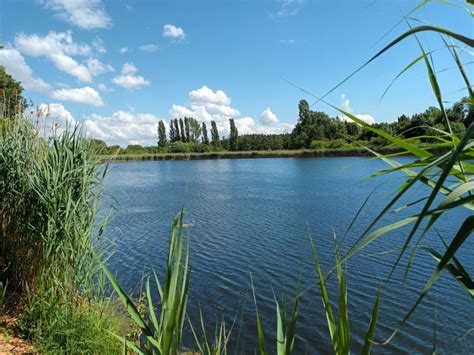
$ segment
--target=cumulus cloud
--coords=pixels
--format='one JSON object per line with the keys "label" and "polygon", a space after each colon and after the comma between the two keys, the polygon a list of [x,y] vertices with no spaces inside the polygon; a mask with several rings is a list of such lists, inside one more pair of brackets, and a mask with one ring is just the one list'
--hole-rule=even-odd
{"label": "cumulus cloud", "polygon": [[210,103],[220,105],[230,105],[231,100],[222,90],[218,90],[215,92],[204,85],[200,89],[192,90],[189,94],[190,101],[199,104],[205,103],[204,104]]}
{"label": "cumulus cloud", "polygon": [[96,76],[103,73],[109,72],[113,72],[115,70],[114,69],[111,65],[102,63],[99,59],[95,58],[89,58],[86,62],[88,68],[92,75]]}
{"label": "cumulus cloud", "polygon": [[[81,124],[84,132],[88,137],[103,140],[109,145],[117,145],[126,146],[129,144],[156,145],[156,128],[160,119],[156,115],[145,113],[140,113],[136,114],[124,111],[118,111],[109,116],[105,116],[94,114],[84,118]],[[42,112],[42,118],[39,123],[40,134],[45,137],[51,136],[54,133],[62,133],[67,126],[72,127],[78,122],[73,116],[62,104],[57,103],[41,104],[39,108]]]}
{"label": "cumulus cloud", "polygon": [[83,123],[84,131],[91,137],[103,140],[109,145],[118,145],[125,146],[129,144],[156,145],[156,128],[160,119],[156,115],[145,113],[134,113],[123,111],[118,111],[109,116],[105,116],[93,114],[84,119]]}
{"label": "cumulus cloud", "polygon": [[49,91],[52,86],[40,78],[34,77],[32,69],[29,67],[24,58],[18,50],[11,48],[5,48],[0,51],[0,64],[6,68],[7,73],[13,76],[17,80],[21,82],[23,87],[28,90],[37,91]]}
{"label": "cumulus cloud", "polygon": [[96,41],[92,45],[74,43],[71,31],[63,32],[55,32],[51,31],[45,37],[37,34],[27,35],[23,33],[16,34],[15,39],[15,47],[24,54],[35,57],[45,57],[50,59],[58,69],[77,78],[79,80],[85,82],[91,82],[94,75],[97,75],[105,71],[110,71],[111,67],[103,64],[97,59],[91,58],[87,61],[85,65],[78,62],[73,56],[92,56],[95,52],[99,53],[103,52],[101,44]]}
{"label": "cumulus cloud", "polygon": [[69,101],[79,103],[87,104],[95,106],[102,106],[104,105],[103,101],[98,92],[94,89],[88,86],[87,87],[72,89],[62,89],[56,90],[51,93],[51,97],[58,100]]}
{"label": "cumulus cloud", "polygon": [[220,90],[214,91],[206,86],[202,86],[201,88],[188,92],[188,103],[184,105],[173,104],[169,111],[171,118],[192,117],[202,122],[216,121],[220,134],[227,135],[229,132],[229,125],[228,121],[231,117],[235,119],[236,126],[241,134],[268,133],[276,133],[291,132],[294,125],[279,123],[277,117],[269,108],[262,112],[261,119],[262,124],[256,122],[252,117],[248,116],[240,117],[241,114],[239,110],[231,106],[231,99],[224,91]]}
{"label": "cumulus cloud", "polygon": [[260,116],[260,120],[264,125],[268,125],[275,124],[279,122],[278,118],[275,113],[272,112],[271,108],[267,108],[262,112]]}
{"label": "cumulus cloud", "polygon": [[40,135],[46,138],[54,134],[55,133],[59,134],[64,131],[65,127],[75,127],[76,121],[73,116],[62,104],[56,103],[51,103],[49,104],[42,104],[38,107],[38,111],[42,113],[41,118],[38,122],[39,131]]}
{"label": "cumulus cloud", "polygon": [[119,52],[122,54],[124,54],[128,52],[128,48],[127,47],[124,47],[120,48]]}
{"label": "cumulus cloud", "polygon": [[42,2],[46,8],[52,10],[57,17],[71,24],[84,29],[91,29],[106,28],[111,26],[112,20],[106,12],[101,0],[43,0]]}
{"label": "cumulus cloud", "polygon": [[91,55],[92,49],[90,45],[74,43],[71,31],[59,32],[50,31],[45,37],[37,34],[28,35],[23,33],[16,34],[15,39],[15,47],[28,56],[47,56],[52,53],[63,53],[69,55],[79,55],[86,56]]}
{"label": "cumulus cloud", "polygon": [[170,24],[167,24],[163,26],[163,37],[181,40],[185,38],[185,33],[183,29],[174,25]]}
{"label": "cumulus cloud", "polygon": [[139,88],[144,86],[148,86],[152,83],[141,76],[136,74],[138,70],[136,66],[131,63],[126,63],[122,66],[121,75],[117,76],[112,79],[112,82],[122,87],[127,88]]}
{"label": "cumulus cloud", "polygon": [[[346,94],[342,94],[341,97],[341,105],[343,110],[347,112],[352,114],[353,110],[351,106],[350,105],[350,101],[347,96]],[[354,114],[354,116],[364,121],[369,124],[371,124],[375,123],[375,121],[374,117],[368,114]],[[349,122],[353,122],[353,120],[348,117],[344,115],[336,117],[340,120]]]}
{"label": "cumulus cloud", "polygon": [[143,52],[155,52],[159,50],[159,46],[155,44],[143,44],[138,47],[139,50]]}

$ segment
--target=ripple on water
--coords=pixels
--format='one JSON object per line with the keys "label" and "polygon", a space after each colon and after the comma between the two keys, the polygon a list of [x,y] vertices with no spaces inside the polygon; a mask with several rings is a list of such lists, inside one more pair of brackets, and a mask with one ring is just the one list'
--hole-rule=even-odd
{"label": "ripple on water", "polygon": [[[386,176],[380,181],[361,182],[365,177],[385,166],[380,162],[359,158],[332,158],[328,159],[280,159],[138,162],[123,164],[111,164],[111,172],[107,180],[105,206],[113,204],[119,209],[113,215],[106,237],[113,242],[114,254],[110,261],[111,267],[126,288],[138,293],[142,277],[152,270],[162,271],[165,265],[171,218],[185,205],[187,223],[193,225],[185,231],[191,241],[190,262],[193,268],[190,289],[189,315],[196,323],[201,306],[211,333],[216,321],[223,316],[227,324],[234,324],[234,336],[241,328],[240,343],[246,352],[252,352],[257,346],[253,303],[250,290],[250,271],[255,282],[262,322],[270,335],[276,329],[273,293],[279,298],[284,284],[289,298],[293,294],[300,272],[303,289],[310,287],[301,299],[298,326],[298,335],[295,347],[297,353],[331,353],[326,321],[316,280],[309,239],[310,233],[317,246],[322,268],[327,271],[334,265],[333,232],[341,237],[369,193],[382,182],[368,208],[363,211],[346,239],[345,250],[355,241],[401,181],[398,176]],[[456,353],[472,353],[474,349],[474,334],[463,337],[466,331],[474,327],[472,315],[474,307],[470,299],[454,280],[444,275],[393,341],[387,346],[374,346],[374,353],[431,352],[435,323],[437,328],[437,347],[439,352]],[[387,277],[409,229],[403,229],[382,238],[351,259],[348,265],[349,306],[351,326],[352,349],[356,354],[360,349],[369,322],[376,290]],[[433,269],[434,261],[427,255],[419,251],[406,281],[403,274],[406,258],[383,289],[377,337],[382,341],[387,338],[416,300],[416,296]],[[458,227],[463,215],[459,212],[439,221],[439,231],[446,236]],[[469,251],[474,247],[474,242],[469,239],[460,257],[466,268],[472,269],[474,261]],[[327,284],[333,301],[337,300],[337,288],[333,277]],[[424,243],[440,247],[437,237],[428,235]],[[383,221],[388,223],[404,216],[391,214]],[[184,338],[186,344],[193,345],[189,331]]]}

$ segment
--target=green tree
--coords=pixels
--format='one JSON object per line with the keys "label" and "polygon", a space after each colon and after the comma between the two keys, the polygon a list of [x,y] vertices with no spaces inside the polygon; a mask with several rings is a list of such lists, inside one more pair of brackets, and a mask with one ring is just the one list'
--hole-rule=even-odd
{"label": "green tree", "polygon": [[158,146],[161,147],[166,147],[168,144],[168,140],[167,138],[165,125],[163,121],[164,120],[160,120],[158,124]]}
{"label": "green tree", "polygon": [[169,129],[169,139],[171,143],[176,141],[176,137],[180,134],[176,132],[175,124],[174,123],[174,119],[171,119]]}
{"label": "green tree", "polygon": [[183,119],[181,118],[180,117],[179,122],[180,127],[181,135],[180,137],[182,142],[186,142],[185,128]]}
{"label": "green tree", "polygon": [[209,140],[208,136],[207,127],[204,121],[202,124],[202,143],[207,145],[209,144]]}
{"label": "green tree", "polygon": [[235,125],[234,119],[229,119],[230,128],[229,143],[230,150],[233,151],[237,150],[238,131]]}
{"label": "green tree", "polygon": [[216,123],[215,121],[211,121],[211,136],[212,144],[217,147],[218,146],[220,145],[220,139],[219,134]]}
{"label": "green tree", "polygon": [[190,142],[190,118],[186,117],[184,118],[185,132],[185,140],[186,142]]}
{"label": "green tree", "polygon": [[188,118],[188,127],[189,129],[188,142],[197,143],[198,143],[200,137],[202,132],[201,127],[201,125],[196,119],[192,118]]}
{"label": "green tree", "polygon": [[175,135],[173,142],[180,141],[181,139],[181,137],[180,132],[178,119],[174,119]]}
{"label": "green tree", "polygon": [[20,82],[16,81],[13,77],[8,74],[3,66],[0,66],[0,118],[13,118],[17,115],[23,113],[27,107],[27,103],[26,99],[22,96],[23,92],[23,88]]}

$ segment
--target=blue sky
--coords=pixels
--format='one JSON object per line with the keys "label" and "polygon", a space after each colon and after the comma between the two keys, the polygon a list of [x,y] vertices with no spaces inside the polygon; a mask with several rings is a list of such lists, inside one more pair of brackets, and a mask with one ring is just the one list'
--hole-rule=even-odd
{"label": "blue sky", "polygon": [[[327,91],[396,35],[406,30],[406,24],[400,24],[386,38],[382,37],[418,2],[395,0],[344,1],[308,0],[252,1],[186,1],[78,0],[1,0],[1,41],[7,46],[0,54],[0,63],[24,84],[27,96],[37,105],[49,104],[50,121],[82,121],[90,134],[111,144],[154,144],[157,121],[190,114],[202,121],[217,120],[222,134],[226,133],[228,117],[235,117],[240,133],[267,133],[290,132],[296,120],[298,101],[303,98],[313,101],[311,97],[288,84],[288,80],[318,95]],[[396,83],[383,101],[379,102],[381,94],[399,71],[419,54],[415,40],[409,39],[372,64],[328,97],[329,101],[376,122],[391,121],[401,114],[418,112],[435,103],[422,62]],[[472,37],[472,17],[464,10],[430,2],[413,16]],[[439,74],[445,100],[452,103],[464,95],[462,80],[453,68]],[[453,63],[448,54],[438,50],[433,58],[436,70],[451,68]],[[437,35],[421,35],[425,48],[433,50],[443,46]],[[465,62],[473,61],[472,52],[461,50]],[[326,106],[319,104],[313,108],[336,114]],[[472,66],[468,65],[468,72],[472,75]]]}

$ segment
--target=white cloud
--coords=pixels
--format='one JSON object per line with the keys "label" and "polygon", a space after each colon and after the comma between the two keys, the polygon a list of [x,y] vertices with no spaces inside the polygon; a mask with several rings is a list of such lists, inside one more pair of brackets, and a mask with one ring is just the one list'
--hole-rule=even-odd
{"label": "white cloud", "polygon": [[171,38],[179,40],[181,40],[185,38],[185,33],[183,29],[174,25],[170,24],[167,24],[163,26],[163,37]]}
{"label": "white cloud", "polygon": [[231,100],[222,90],[218,90],[215,92],[204,85],[200,89],[192,90],[189,94],[190,101],[198,104],[201,103],[211,103],[219,105],[230,105]]}
{"label": "white cloud", "polygon": [[98,88],[103,92],[112,92],[114,91],[113,88],[110,87],[102,83],[100,83],[99,85],[98,83]]}
{"label": "white cloud", "polygon": [[276,0],[279,5],[278,9],[276,11],[269,14],[270,18],[282,18],[291,16],[295,16],[299,11],[305,0]]}
{"label": "white cloud", "polygon": [[96,76],[103,73],[109,72],[113,72],[115,70],[114,69],[111,65],[102,63],[99,59],[95,58],[89,58],[86,62],[88,68],[92,75]]}
{"label": "white cloud", "polygon": [[56,90],[51,93],[51,97],[58,100],[69,101],[79,103],[87,104],[95,106],[102,106],[104,105],[103,101],[98,92],[94,89],[88,86],[84,87],[75,89],[62,89]]}
{"label": "white cloud", "polygon": [[150,82],[142,77],[143,76],[125,75],[119,75],[121,76],[114,77],[112,81],[117,85],[126,88],[137,88],[150,85]]}
{"label": "white cloud", "polygon": [[26,62],[24,58],[18,50],[11,48],[5,48],[0,50],[0,64],[6,68],[7,73],[11,75],[14,79],[20,81],[25,89],[35,91],[49,91],[52,86],[40,78],[33,77],[33,72]]}
{"label": "white cloud", "polygon": [[139,50],[145,52],[155,52],[159,50],[159,46],[155,44],[143,44],[138,47]]}
{"label": "white cloud", "polygon": [[120,48],[119,52],[122,54],[124,54],[128,52],[128,48],[127,47],[124,47]]}
{"label": "white cloud", "polygon": [[148,86],[152,83],[143,77],[139,75],[135,75],[138,70],[136,66],[131,63],[125,63],[122,68],[121,75],[117,76],[112,79],[112,82],[116,84],[125,88],[137,88],[145,86]]}
{"label": "white cloud", "polygon": [[73,116],[62,104],[56,103],[52,103],[48,104],[41,104],[38,109],[38,112],[41,112],[41,117],[38,121],[39,131],[40,135],[44,137],[48,137],[56,133],[60,134],[66,128],[72,128],[76,125],[76,121]]}
{"label": "white cloud", "polygon": [[18,50],[27,55],[37,57],[43,56],[49,58],[59,70],[63,71],[75,77],[80,81],[91,82],[93,75],[87,66],[81,64],[71,56],[77,55],[82,56],[90,56],[93,52],[92,47],[88,45],[74,43],[71,31],[66,32],[50,32],[45,36],[41,36],[36,34],[28,35],[20,33],[15,36],[15,45]]}
{"label": "white cloud", "polygon": [[63,53],[69,55],[79,55],[86,56],[91,55],[92,51],[91,45],[74,43],[71,31],[59,32],[50,31],[46,36],[41,36],[37,34],[28,35],[21,33],[16,34],[15,39],[15,47],[28,56],[47,56],[53,53]]}
{"label": "white cloud", "polygon": [[[352,114],[353,110],[351,106],[350,105],[350,101],[347,96],[346,94],[342,94],[341,97],[341,103],[342,109],[348,113]],[[375,121],[374,117],[368,114],[354,114],[355,117],[359,118],[369,124],[371,124],[375,123]],[[342,121],[350,122],[354,121],[348,117],[344,115],[345,116],[338,116],[337,118]]]}
{"label": "white cloud", "polygon": [[95,114],[89,116],[83,122],[84,130],[88,136],[106,141],[108,145],[113,145],[117,144],[123,146],[130,144],[152,145],[156,145],[156,133],[157,125],[160,119],[156,115],[145,113],[134,113],[122,111],[118,111],[109,116],[103,116]]}
{"label": "white cloud", "polygon": [[341,97],[341,105],[344,111],[349,112],[347,113],[352,113],[353,110],[352,109],[350,105],[350,101],[347,97],[346,94],[342,94]]}
{"label": "white cloud", "polygon": [[137,72],[138,70],[138,68],[132,63],[124,63],[121,70],[121,73],[125,75],[128,74],[133,74]]}
{"label": "white cloud", "polygon": [[112,20],[106,12],[101,0],[43,0],[45,7],[52,10],[59,18],[69,23],[84,29],[89,29],[106,28],[111,26]]}
{"label": "white cloud", "polygon": [[285,40],[283,39],[278,41],[283,44],[294,44],[296,41],[293,39],[287,39]]}
{"label": "white cloud", "polygon": [[214,91],[206,86],[199,88],[188,93],[189,100],[187,105],[181,105],[173,104],[169,112],[171,118],[192,117],[202,122],[216,121],[217,126],[220,134],[226,136],[229,132],[229,125],[228,120],[233,117],[240,134],[271,133],[276,133],[291,132],[293,125],[289,124],[279,123],[277,117],[269,108],[262,112],[261,120],[266,124],[256,123],[254,119],[248,116],[242,117],[239,110],[231,106],[231,99],[224,91],[220,90]]}
{"label": "white cloud", "polygon": [[275,113],[272,112],[271,108],[267,108],[262,112],[260,116],[260,122],[261,120],[262,124],[267,125],[275,124],[279,122],[278,118]]}
{"label": "white cloud", "polygon": [[360,119],[371,125],[375,123],[375,121],[374,117],[368,114],[356,114],[355,116]]}

